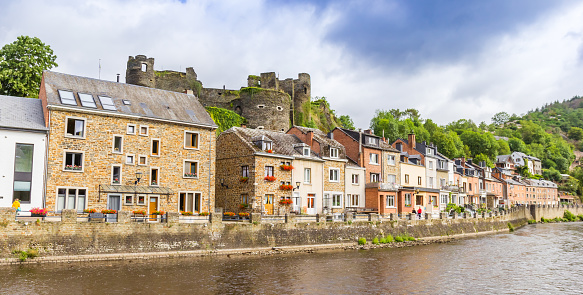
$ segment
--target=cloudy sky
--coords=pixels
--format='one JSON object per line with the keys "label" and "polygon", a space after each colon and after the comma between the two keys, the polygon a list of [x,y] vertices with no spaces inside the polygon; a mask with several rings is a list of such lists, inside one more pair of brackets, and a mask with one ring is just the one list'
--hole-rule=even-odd
{"label": "cloudy sky", "polygon": [[312,76],[312,96],[325,96],[337,113],[350,115],[358,127],[367,128],[376,109],[413,108],[420,110],[422,116],[443,124],[462,118],[489,122],[492,115],[500,111],[521,114],[549,102],[583,94],[583,2],[556,0],[468,0],[306,1],[247,1],[99,0],[88,1],[42,0],[1,0],[0,5],[0,45],[11,43],[20,35],[36,36],[54,49],[59,66],[55,71],[113,81],[119,72],[124,77],[127,57],[142,54],[156,58],[155,69],[183,70],[192,65],[205,87],[223,87],[238,89],[246,84],[246,75],[276,71],[281,79],[297,77],[297,73],[306,72]]}

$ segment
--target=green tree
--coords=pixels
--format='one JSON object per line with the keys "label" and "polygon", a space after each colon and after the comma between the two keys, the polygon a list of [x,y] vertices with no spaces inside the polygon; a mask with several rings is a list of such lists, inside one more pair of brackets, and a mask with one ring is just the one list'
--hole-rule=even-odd
{"label": "green tree", "polygon": [[491,118],[492,123],[496,125],[501,125],[509,121],[510,117],[510,116],[508,113],[504,112],[500,112],[496,114]]}
{"label": "green tree", "polygon": [[578,127],[571,127],[568,133],[568,137],[571,139],[575,140],[579,140],[583,139],[583,129]]}
{"label": "green tree", "polygon": [[477,154],[473,159],[475,164],[478,164],[483,161],[484,162],[485,162],[487,167],[493,168],[494,166],[493,162],[492,161],[487,155],[483,154]]}
{"label": "green tree", "polygon": [[0,94],[15,96],[30,97],[38,97],[39,89],[42,78],[42,72],[57,66],[56,57],[49,45],[45,45],[38,37],[19,36],[13,43],[4,45],[0,51]]}
{"label": "green tree", "polygon": [[497,139],[498,147],[498,155],[507,155],[511,153],[511,151],[508,142],[502,139],[498,140]]}
{"label": "green tree", "polygon": [[529,153],[526,145],[521,139],[517,138],[510,138],[508,142],[509,147],[512,152],[518,151],[517,152]]}
{"label": "green tree", "polygon": [[544,179],[552,181],[559,181],[561,180],[561,176],[559,171],[553,168],[549,168],[551,169],[543,169],[542,175]]}
{"label": "green tree", "polygon": [[353,130],[355,130],[354,122],[353,121],[349,115],[341,115],[339,118],[340,123],[341,123],[343,128]]}

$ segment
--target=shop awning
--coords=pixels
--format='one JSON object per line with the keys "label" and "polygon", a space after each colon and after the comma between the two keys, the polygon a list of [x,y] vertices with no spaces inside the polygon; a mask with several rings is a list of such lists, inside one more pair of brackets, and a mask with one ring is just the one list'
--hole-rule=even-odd
{"label": "shop awning", "polygon": [[99,187],[99,193],[116,193],[125,194],[125,193],[129,194],[164,195],[171,195],[175,193],[171,189],[166,187],[148,186],[142,186],[120,185],[114,185],[100,184]]}

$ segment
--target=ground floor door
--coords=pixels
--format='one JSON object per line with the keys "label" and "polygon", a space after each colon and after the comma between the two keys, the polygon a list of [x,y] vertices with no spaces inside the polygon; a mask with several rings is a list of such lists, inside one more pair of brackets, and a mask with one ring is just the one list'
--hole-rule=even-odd
{"label": "ground floor door", "polygon": [[113,210],[120,211],[121,207],[121,195],[109,195],[108,198],[107,209]]}
{"label": "ground floor door", "polygon": [[[155,212],[158,211],[158,197],[156,196],[150,196],[149,199],[148,207],[148,211],[150,215]],[[153,221],[157,220],[157,218],[152,218],[149,220]],[[156,217],[155,215],[154,217]]]}
{"label": "ground floor door", "polygon": [[293,202],[292,207],[292,211],[296,212],[298,215],[300,212],[301,204],[301,200],[299,192],[294,192],[293,195],[292,200]]}
{"label": "ground floor door", "polygon": [[308,194],[307,201],[307,214],[312,215],[316,214],[316,206],[315,202],[316,198],[315,199],[315,194]]}
{"label": "ground floor door", "polygon": [[274,203],[274,195],[273,195],[267,194],[269,195],[265,195],[264,200],[264,214],[273,215]]}

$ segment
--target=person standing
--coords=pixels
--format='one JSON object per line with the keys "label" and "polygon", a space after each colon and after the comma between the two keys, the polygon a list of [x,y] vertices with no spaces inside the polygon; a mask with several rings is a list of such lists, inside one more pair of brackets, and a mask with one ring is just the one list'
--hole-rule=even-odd
{"label": "person standing", "polygon": [[13,203],[12,206],[12,207],[16,209],[16,216],[18,216],[18,212],[22,211],[21,210],[20,205],[21,205],[19,200],[20,199],[16,198]]}
{"label": "person standing", "polygon": [[421,219],[422,214],[422,210],[420,207],[417,212],[418,216],[418,219]]}

